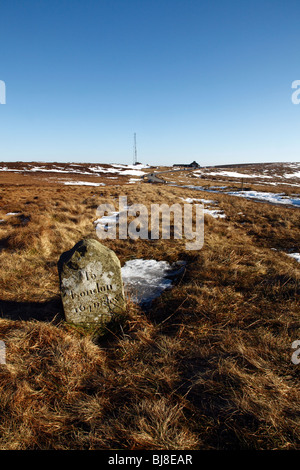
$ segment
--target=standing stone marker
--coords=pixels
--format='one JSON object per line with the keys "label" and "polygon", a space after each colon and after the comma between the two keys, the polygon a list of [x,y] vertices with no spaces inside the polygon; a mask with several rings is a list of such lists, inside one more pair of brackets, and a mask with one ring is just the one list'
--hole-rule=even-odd
{"label": "standing stone marker", "polygon": [[119,260],[114,252],[96,240],[92,239],[86,239],[80,241],[70,250],[62,254],[58,263],[58,268],[62,301],[66,320],[75,324],[83,324],[106,323],[111,320],[113,315],[124,312],[125,308],[125,302],[123,285],[121,275],[121,266]]}

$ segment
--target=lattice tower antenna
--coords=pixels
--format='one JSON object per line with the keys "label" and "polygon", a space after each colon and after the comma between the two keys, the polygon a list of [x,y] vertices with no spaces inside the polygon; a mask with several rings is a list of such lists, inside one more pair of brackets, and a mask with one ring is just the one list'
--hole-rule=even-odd
{"label": "lattice tower antenna", "polygon": [[137,163],[137,153],[136,138],[136,133],[134,133],[134,149],[133,160],[133,164],[136,165]]}

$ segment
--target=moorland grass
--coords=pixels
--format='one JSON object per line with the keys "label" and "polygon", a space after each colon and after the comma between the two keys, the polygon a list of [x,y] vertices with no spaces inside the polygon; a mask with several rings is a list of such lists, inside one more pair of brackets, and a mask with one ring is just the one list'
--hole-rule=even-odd
{"label": "moorland grass", "polygon": [[[37,184],[1,185],[0,262],[1,302],[0,339],[6,343],[7,364],[0,367],[0,449],[299,449],[299,412],[300,396],[298,384],[299,367],[291,362],[291,343],[300,337],[299,306],[299,263],[286,255],[290,251],[299,251],[299,214],[296,209],[258,203],[221,194],[213,194],[166,185],[154,186],[142,183],[101,187],[74,187],[44,182]],[[122,265],[129,259],[138,258],[173,261],[186,260],[186,268],[173,287],[154,301],[150,309],[144,311],[128,299],[126,314],[122,323],[107,327],[105,334],[80,329],[65,323],[59,296],[57,262],[60,255],[85,236],[95,238],[96,208],[103,202],[117,203],[118,195],[127,195],[129,203],[175,203],[187,197],[214,199],[227,216],[224,220],[205,216],[205,242],[201,251],[185,251],[185,240],[103,240],[105,245],[116,251]],[[18,212],[18,216],[5,216],[9,212]]]}

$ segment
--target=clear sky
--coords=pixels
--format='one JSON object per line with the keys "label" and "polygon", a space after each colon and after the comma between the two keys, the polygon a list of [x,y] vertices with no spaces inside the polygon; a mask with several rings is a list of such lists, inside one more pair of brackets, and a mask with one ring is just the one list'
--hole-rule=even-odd
{"label": "clear sky", "polygon": [[300,0],[16,0],[0,0],[0,79],[6,83],[6,104],[0,105],[0,161],[54,161],[132,163],[134,136],[136,132],[138,160],[143,163],[167,165],[195,160],[202,165],[248,162],[300,161],[300,106],[292,103],[292,82],[300,79]]}

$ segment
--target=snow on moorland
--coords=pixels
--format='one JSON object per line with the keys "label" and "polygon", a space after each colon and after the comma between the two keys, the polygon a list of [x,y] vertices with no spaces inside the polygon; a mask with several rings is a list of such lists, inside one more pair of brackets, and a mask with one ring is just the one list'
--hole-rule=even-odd
{"label": "snow on moorland", "polygon": [[300,253],[287,253],[288,256],[293,258],[297,261],[300,262]]}
{"label": "snow on moorland", "polygon": [[65,181],[64,184],[67,185],[73,185],[90,186],[105,186],[105,183],[99,183],[83,181]]}
{"label": "snow on moorland", "polygon": [[292,198],[287,196],[282,193],[277,193],[257,191],[231,191],[226,194],[230,195],[247,198],[248,199],[260,200],[261,201],[277,204],[291,205],[296,206],[300,206],[300,198]]}
{"label": "snow on moorland", "polygon": [[124,266],[121,268],[122,278],[125,289],[129,294],[132,300],[137,303],[144,304],[148,304],[162,293],[166,289],[172,287],[172,279],[180,274],[185,265],[185,262],[178,262],[171,265],[166,261],[158,261],[151,259],[146,260],[142,259],[134,259],[126,262]]}
{"label": "snow on moorland", "polygon": [[[224,212],[220,210],[205,208],[203,210],[204,214],[210,215],[211,216],[215,218],[225,218],[226,216]],[[210,205],[213,204],[217,204],[217,201],[203,199],[201,198],[180,198],[184,201],[188,203],[201,202],[201,203]]]}

